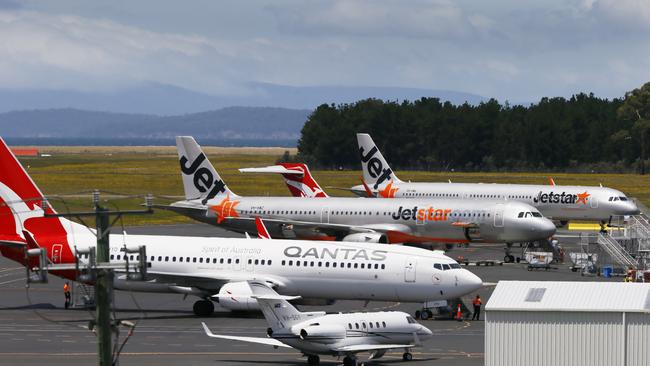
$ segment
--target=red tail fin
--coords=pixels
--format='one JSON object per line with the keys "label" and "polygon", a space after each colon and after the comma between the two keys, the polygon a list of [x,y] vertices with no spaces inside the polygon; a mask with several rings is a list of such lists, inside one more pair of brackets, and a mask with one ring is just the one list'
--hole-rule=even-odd
{"label": "red tail fin", "polygon": [[263,222],[259,217],[255,217],[256,229],[257,227],[258,234],[258,238],[263,239],[271,239],[271,237]]}
{"label": "red tail fin", "polygon": [[314,179],[309,170],[306,164],[298,163],[280,163],[279,165],[292,170],[296,170],[297,174],[289,174],[285,173],[281,175],[285,178],[285,183],[293,196],[300,197],[308,197],[317,198],[328,197],[328,196]]}
{"label": "red tail fin", "polygon": [[[48,250],[48,256],[52,257],[55,246],[57,250],[57,260],[67,259],[72,260],[73,255],[68,244],[68,232],[64,225],[71,226],[70,222],[64,219],[43,217],[45,213],[51,214],[55,213],[51,206],[43,200],[43,195],[11,151],[2,138],[0,138],[0,237],[11,238],[27,243],[23,230],[28,231],[33,234],[35,241]],[[22,263],[22,255],[18,258],[13,258],[17,255],[13,251],[2,248],[3,254]]]}

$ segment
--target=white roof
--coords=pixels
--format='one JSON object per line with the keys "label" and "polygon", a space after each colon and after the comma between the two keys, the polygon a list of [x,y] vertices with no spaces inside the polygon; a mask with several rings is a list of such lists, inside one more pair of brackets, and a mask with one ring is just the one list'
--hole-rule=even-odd
{"label": "white roof", "polygon": [[650,283],[598,282],[567,282],[545,281],[499,281],[485,308],[486,311],[565,311],[598,312],[641,312],[650,313]]}

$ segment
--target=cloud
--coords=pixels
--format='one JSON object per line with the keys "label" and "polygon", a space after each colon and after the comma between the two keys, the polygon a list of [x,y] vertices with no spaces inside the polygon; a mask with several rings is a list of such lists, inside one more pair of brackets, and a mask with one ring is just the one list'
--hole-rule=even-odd
{"label": "cloud", "polygon": [[[0,66],[0,83],[5,87],[76,88],[110,88],[117,85],[145,80],[182,84],[201,82],[202,77],[192,67],[203,68],[209,59],[211,68],[221,65],[224,70],[236,55],[227,45],[196,35],[188,35],[154,32],[118,23],[111,20],[67,15],[46,14],[30,11],[0,11]],[[230,76],[227,71],[219,74],[214,73],[202,76],[217,84],[226,83]]]}
{"label": "cloud", "polygon": [[375,1],[371,0],[336,0],[336,1],[320,3],[318,5],[301,3],[289,8],[276,6],[268,7],[278,19],[279,28],[292,35],[328,35],[339,36],[344,35],[373,37],[451,39],[468,39],[493,26],[493,22],[483,15],[465,13],[459,6],[449,0],[418,0],[407,2],[392,0]]}

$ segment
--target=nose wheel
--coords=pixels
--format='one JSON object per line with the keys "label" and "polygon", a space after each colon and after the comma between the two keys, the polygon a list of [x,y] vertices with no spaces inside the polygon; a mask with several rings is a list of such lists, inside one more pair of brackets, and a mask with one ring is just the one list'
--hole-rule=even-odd
{"label": "nose wheel", "polygon": [[309,355],[307,359],[307,362],[308,366],[318,366],[320,362],[319,356],[315,355]]}
{"label": "nose wheel", "polygon": [[357,362],[356,358],[350,357],[351,356],[346,356],[343,360],[343,366],[357,366]]}
{"label": "nose wheel", "polygon": [[504,261],[506,263],[513,263],[515,259],[515,258],[511,253],[512,243],[506,243]]}
{"label": "nose wheel", "polygon": [[403,361],[412,361],[413,359],[413,355],[409,352],[405,352],[402,357]]}

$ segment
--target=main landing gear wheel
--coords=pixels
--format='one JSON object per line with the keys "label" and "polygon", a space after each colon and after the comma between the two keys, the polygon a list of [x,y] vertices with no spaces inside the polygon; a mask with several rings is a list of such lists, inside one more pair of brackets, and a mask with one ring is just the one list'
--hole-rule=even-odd
{"label": "main landing gear wheel", "polygon": [[197,316],[206,317],[211,315],[214,311],[214,305],[212,301],[208,300],[199,300],[194,303],[193,307],[193,311]]}
{"label": "main landing gear wheel", "polygon": [[413,355],[409,352],[405,352],[402,357],[403,361],[412,361],[413,357]]}
{"label": "main landing gear wheel", "polygon": [[357,361],[356,358],[351,358],[353,357],[346,356],[343,360],[343,366],[355,366],[357,365]]}
{"label": "main landing gear wheel", "polygon": [[307,359],[307,362],[309,366],[318,366],[320,361],[319,356],[315,355],[309,355]]}

